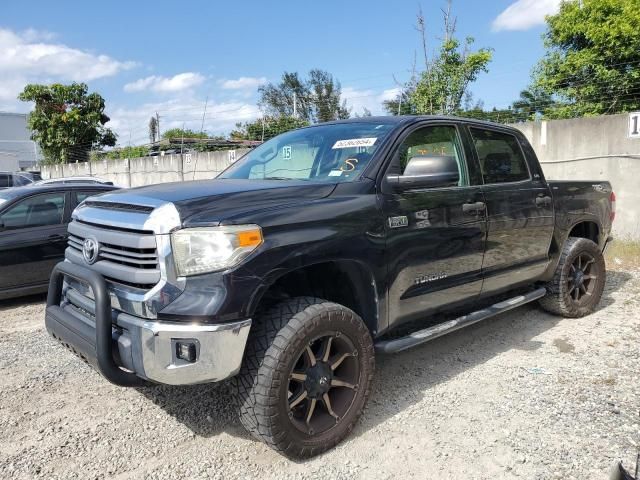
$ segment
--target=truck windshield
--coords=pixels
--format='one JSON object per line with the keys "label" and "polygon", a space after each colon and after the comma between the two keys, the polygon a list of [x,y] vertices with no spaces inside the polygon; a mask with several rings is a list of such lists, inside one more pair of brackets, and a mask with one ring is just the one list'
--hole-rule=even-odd
{"label": "truck windshield", "polygon": [[354,122],[323,125],[286,132],[266,142],[244,156],[235,164],[222,173],[219,178],[270,180],[305,180],[331,182],[347,182],[357,179],[393,127],[391,123]]}

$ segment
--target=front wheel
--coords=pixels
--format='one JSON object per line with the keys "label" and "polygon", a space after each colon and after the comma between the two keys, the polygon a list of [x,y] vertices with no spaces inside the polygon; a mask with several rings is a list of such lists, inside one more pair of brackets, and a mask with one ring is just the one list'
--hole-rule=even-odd
{"label": "front wheel", "polygon": [[548,294],[540,300],[540,305],[546,310],[554,314],[572,318],[582,317],[593,312],[600,301],[604,289],[606,278],[606,269],[603,255],[595,242],[584,238],[570,237],[565,244],[556,271],[552,280],[547,286]]}
{"label": "front wheel", "polygon": [[369,394],[374,371],[374,350],[371,335],[359,316],[344,306],[313,297],[299,297],[281,303],[257,318],[249,338],[243,366],[235,381],[241,423],[254,437],[263,441],[276,450],[290,457],[301,458],[313,456],[332,448],[350,433],[362,412]]}

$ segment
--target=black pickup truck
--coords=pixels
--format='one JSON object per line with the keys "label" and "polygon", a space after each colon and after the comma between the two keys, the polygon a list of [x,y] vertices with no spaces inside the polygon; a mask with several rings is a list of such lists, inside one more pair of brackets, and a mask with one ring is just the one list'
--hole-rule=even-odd
{"label": "black pickup truck", "polygon": [[313,456],[334,446],[350,432],[366,404],[374,372],[375,354],[398,352],[534,300],[551,313],[577,318],[595,310],[606,284],[603,251],[610,237],[616,199],[608,182],[547,182],[530,144],[519,131],[505,126],[449,117],[372,117],[322,124],[281,134],[249,152],[214,180],[159,185],[120,191],[85,200],[73,213],[65,261],[57,265],[51,278],[46,315],[47,331],[117,385],[136,386],[151,382],[177,385],[220,381],[232,377],[242,423],[254,436],[290,457]]}

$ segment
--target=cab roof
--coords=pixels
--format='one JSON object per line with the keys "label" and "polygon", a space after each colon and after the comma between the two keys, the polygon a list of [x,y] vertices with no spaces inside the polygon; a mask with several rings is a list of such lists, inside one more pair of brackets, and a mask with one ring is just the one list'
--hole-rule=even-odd
{"label": "cab roof", "polygon": [[[446,121],[471,124],[488,126],[514,130],[514,128],[505,124],[492,122],[464,117],[440,115],[402,115],[394,116],[391,115],[387,116],[379,116],[357,117],[341,120],[337,120],[315,125],[339,124],[346,123],[374,123],[400,126],[425,121]],[[311,124],[311,127],[316,126]]]}

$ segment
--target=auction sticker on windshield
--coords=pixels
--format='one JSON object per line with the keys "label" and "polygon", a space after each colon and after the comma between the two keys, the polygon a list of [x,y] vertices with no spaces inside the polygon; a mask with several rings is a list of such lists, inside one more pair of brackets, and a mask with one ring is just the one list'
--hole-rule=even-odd
{"label": "auction sticker on windshield", "polygon": [[377,139],[374,137],[372,138],[346,139],[337,141],[333,146],[332,149],[339,149],[357,147],[369,147],[374,145]]}

